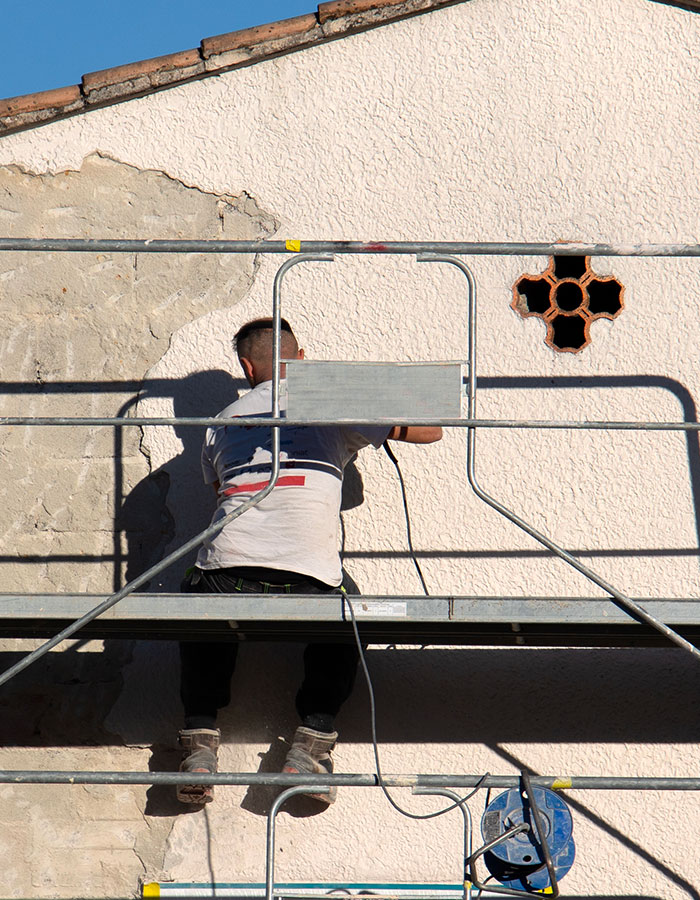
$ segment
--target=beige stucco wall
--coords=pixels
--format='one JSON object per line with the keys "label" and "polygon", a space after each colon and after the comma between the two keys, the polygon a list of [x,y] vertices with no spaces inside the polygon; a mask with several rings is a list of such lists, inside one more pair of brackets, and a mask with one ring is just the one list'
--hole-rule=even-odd
{"label": "beige stucco wall", "polygon": [[[66,212],[67,234],[101,236],[102,211],[132,190],[137,206],[114,226],[132,235],[217,236],[217,203],[233,209],[229,235],[348,239],[693,241],[697,237],[699,16],[653,2],[472,0],[445,10],[3,139],[0,154],[5,189],[18,170],[71,181],[66,197],[82,196],[92,218]],[[677,651],[394,649],[372,650],[385,771],[510,772],[525,764],[542,773],[692,775],[698,769],[697,665]],[[590,346],[578,354],[556,354],[544,345],[544,327],[511,311],[511,286],[521,274],[542,272],[546,258],[473,259],[479,294],[479,373],[484,379],[511,378],[505,388],[487,380],[479,404],[483,416],[678,419],[700,393],[697,261],[596,259],[594,270],[615,275],[626,287],[626,308],[615,322],[595,322]],[[695,596],[699,589],[697,518],[692,483],[698,445],[677,435],[486,431],[479,435],[477,469],[487,489],[633,596]],[[262,880],[266,796],[243,789],[222,790],[207,814],[180,815],[164,791],[17,787],[2,789],[7,896],[118,896],[136,891],[139,877],[228,881]],[[67,647],[2,694],[6,768],[167,768],[178,762],[171,745],[179,721],[174,650],[169,644],[92,644]],[[462,359],[466,340],[464,282],[456,271],[408,258],[340,259],[298,267],[286,281],[283,305],[312,357],[355,359]],[[206,270],[209,287],[202,297],[200,263],[168,272],[154,268],[154,298],[141,286],[144,326],[129,330],[132,313],[117,313],[116,349],[131,352],[120,376],[146,384],[138,413],[194,412],[212,382],[222,393],[234,368],[228,337],[246,318],[269,310],[276,259],[265,257]],[[454,432],[433,448],[398,447],[409,491],[414,535],[431,591],[495,595],[596,595],[596,590],[475,499],[464,479],[464,435]],[[700,868],[688,849],[700,823],[694,796],[574,792],[578,860],[563,886],[573,896],[696,898]],[[458,880],[458,816],[417,825],[396,815],[376,791],[348,791],[323,815],[281,814],[278,874],[282,880]],[[223,717],[222,767],[236,772],[277,765],[294,726],[293,697],[300,670],[299,647],[247,646],[241,656],[235,699]],[[366,451],[360,462],[366,502],[344,514],[348,566],[365,590],[415,593],[420,589],[407,555],[397,481],[385,457]],[[197,453],[191,438],[151,427],[129,450],[140,472],[167,473],[167,547],[176,547],[208,513],[209,496],[197,486]],[[339,771],[371,771],[366,699],[360,686],[340,718]],[[109,352],[83,343],[68,317],[61,322],[66,358],[80,360],[80,380],[101,371]],[[57,236],[58,220],[34,192],[31,235]],[[82,260],[54,261],[55,272],[88,296]],[[8,559],[6,579],[26,589],[45,590],[46,581]],[[11,274],[2,280],[2,295],[20,309],[27,287]],[[51,576],[50,587],[80,589],[78,565]],[[48,506],[39,553],[59,552]],[[39,497],[39,462],[30,457],[22,477]],[[6,379],[34,381],[37,370],[31,352],[25,365]],[[201,203],[203,219],[183,222],[190,195]],[[19,235],[23,228],[0,210],[3,231]],[[31,514],[17,530],[30,554]],[[77,496],[100,497],[94,474]],[[42,351],[41,329],[36,325],[25,346]],[[141,189],[126,172],[152,172]],[[109,566],[95,569],[92,585],[109,578]],[[77,377],[56,364],[51,379]],[[132,349],[147,329],[147,354]],[[176,571],[161,579],[165,588],[178,583]],[[148,391],[148,385],[178,385],[177,390]],[[76,448],[87,469],[94,453]],[[167,298],[168,320],[155,319]],[[402,798],[418,810],[428,802]]]}

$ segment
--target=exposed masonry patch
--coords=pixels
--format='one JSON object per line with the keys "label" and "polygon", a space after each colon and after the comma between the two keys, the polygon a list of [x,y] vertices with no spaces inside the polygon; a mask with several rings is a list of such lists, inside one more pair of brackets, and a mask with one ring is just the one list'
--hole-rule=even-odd
{"label": "exposed masonry patch", "polygon": [[[4,324],[0,344],[6,374],[0,407],[5,415],[131,415],[138,390],[173,397],[185,389],[181,383],[143,384],[143,377],[163,355],[174,332],[201,315],[234,304],[248,293],[257,267],[253,257],[205,255],[64,254],[6,253],[1,259],[0,304]],[[73,429],[4,429],[0,434],[5,489],[0,528],[7,537],[5,559],[13,562],[7,573],[6,590],[33,591],[40,577],[44,591],[110,591],[127,571],[133,577],[158,558],[172,535],[172,519],[166,507],[170,480],[168,471],[151,472],[150,460],[141,452],[138,429]],[[66,171],[53,175],[34,175],[16,167],[0,168],[0,220],[7,236],[42,237],[47,231],[60,238],[117,237],[262,239],[273,233],[277,223],[248,196],[215,195],[184,184],[162,172],[141,170],[96,154],[85,159],[80,171]]]}
{"label": "exposed masonry patch", "polygon": [[624,307],[624,287],[614,276],[597,276],[590,267],[590,257],[578,256],[556,256],[551,257],[549,267],[540,275],[523,275],[513,286],[512,308],[524,318],[533,316],[543,319],[547,327],[545,343],[554,350],[562,352],[579,352],[591,342],[590,327],[595,320],[602,318],[615,319]]}

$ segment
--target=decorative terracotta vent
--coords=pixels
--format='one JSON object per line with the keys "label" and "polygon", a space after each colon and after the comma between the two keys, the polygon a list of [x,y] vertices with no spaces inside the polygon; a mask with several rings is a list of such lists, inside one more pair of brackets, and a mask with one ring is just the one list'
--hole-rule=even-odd
{"label": "decorative terracotta vent", "polygon": [[545,343],[554,350],[562,352],[578,352],[590,343],[590,327],[592,322],[600,318],[615,319],[624,307],[624,287],[614,276],[597,276],[590,267],[590,257],[578,256],[556,256],[551,257],[550,263],[546,271],[540,275],[524,275],[514,285],[511,307],[523,317],[536,316],[544,320],[547,328]]}

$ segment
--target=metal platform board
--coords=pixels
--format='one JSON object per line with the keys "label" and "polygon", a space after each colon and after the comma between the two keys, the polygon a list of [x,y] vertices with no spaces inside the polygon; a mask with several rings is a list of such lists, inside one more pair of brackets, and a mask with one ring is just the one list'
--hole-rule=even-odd
{"label": "metal platform board", "polygon": [[[668,646],[663,636],[647,625],[637,622],[607,598],[432,596],[366,596],[351,598],[363,641],[429,644],[564,646]],[[341,596],[291,595],[133,593],[80,630],[81,637],[140,637],[154,639],[241,640],[299,640],[318,639],[353,640],[349,609]],[[32,595],[0,594],[0,637],[49,637],[96,606],[107,595]],[[638,602],[658,618],[674,627],[689,640],[700,645],[700,600],[693,598],[639,598]]]}
{"label": "metal platform board", "polygon": [[[406,883],[341,883],[337,882],[317,883],[294,883],[276,882],[274,888],[275,897],[314,898],[342,897],[388,898],[395,900],[458,900],[464,896],[464,886],[460,884]],[[168,897],[173,898],[206,897],[224,897],[244,899],[265,897],[265,883],[216,882],[218,883],[151,882],[143,885],[142,898]]]}
{"label": "metal platform board", "polygon": [[[321,898],[363,898],[367,900],[459,900],[465,896],[465,887],[461,884],[401,883],[293,883],[276,882],[274,888],[274,897],[286,900],[317,900]],[[240,900],[257,900],[266,896],[265,883],[199,883],[151,882],[143,885],[141,898],[170,898],[174,900],[184,900],[188,898],[236,898]],[[487,894],[495,900],[507,896],[497,891]]]}

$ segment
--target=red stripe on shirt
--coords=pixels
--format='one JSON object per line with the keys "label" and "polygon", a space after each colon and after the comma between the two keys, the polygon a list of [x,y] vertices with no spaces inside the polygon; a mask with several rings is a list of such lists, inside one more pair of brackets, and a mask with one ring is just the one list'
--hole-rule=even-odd
{"label": "red stripe on shirt", "polygon": [[[256,492],[261,490],[269,484],[269,479],[261,482],[242,484],[227,488],[222,492],[223,496],[228,496],[239,493],[246,492]],[[277,479],[275,486],[305,486],[305,475],[294,475],[292,476],[282,476]]]}

